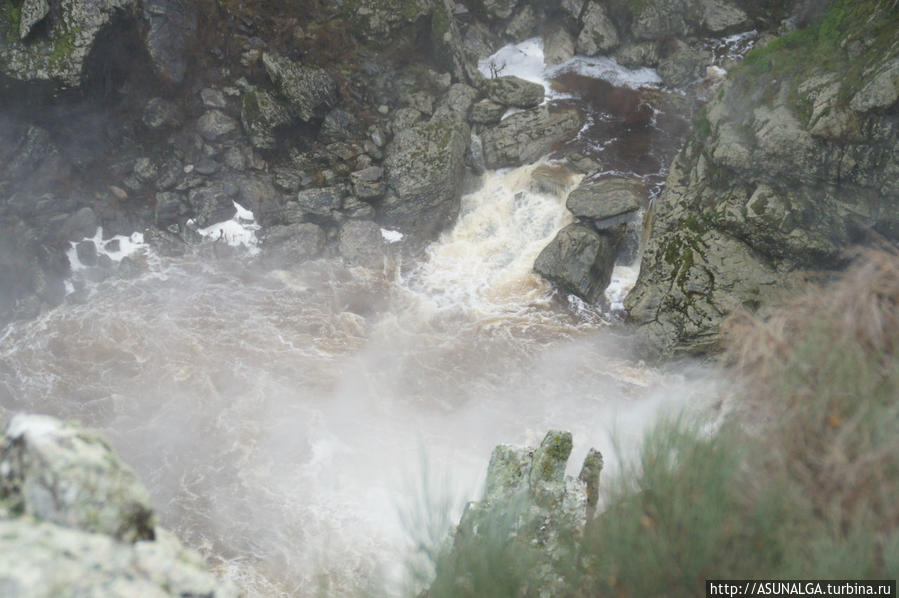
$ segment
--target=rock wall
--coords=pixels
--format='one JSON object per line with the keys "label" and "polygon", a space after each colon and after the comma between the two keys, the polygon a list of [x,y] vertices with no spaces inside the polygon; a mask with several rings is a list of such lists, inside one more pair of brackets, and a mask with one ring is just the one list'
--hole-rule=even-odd
{"label": "rock wall", "polygon": [[855,243],[899,242],[899,16],[892,2],[834,0],[808,25],[751,52],[740,67],[735,69],[696,121],[692,137],[674,162],[664,191],[648,219],[651,224],[639,280],[625,303],[647,345],[664,354],[704,351],[716,347],[721,320],[738,307],[758,308],[802,278],[803,273],[822,273],[842,267],[846,250]]}
{"label": "rock wall", "polygon": [[148,492],[125,464],[120,461],[100,434],[46,416],[19,414],[11,419],[0,441],[0,589],[5,598],[102,598],[136,596],[152,598],[203,596],[211,598],[236,598],[239,594],[233,584],[222,582],[209,573],[199,555],[183,547],[174,535],[158,527]]}

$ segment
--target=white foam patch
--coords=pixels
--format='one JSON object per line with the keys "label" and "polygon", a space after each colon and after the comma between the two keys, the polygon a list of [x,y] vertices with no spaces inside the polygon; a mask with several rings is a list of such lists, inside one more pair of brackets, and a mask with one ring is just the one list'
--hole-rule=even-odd
{"label": "white foam patch", "polygon": [[18,414],[12,418],[7,428],[6,436],[12,439],[16,439],[26,436],[29,441],[55,433],[60,429],[60,422],[54,418],[42,415],[26,414]]}
{"label": "white foam patch", "polygon": [[589,57],[581,56],[576,56],[570,60],[547,70],[547,75],[552,77],[571,72],[587,77],[605,80],[618,87],[626,87],[634,89],[645,87],[659,87],[662,83],[662,79],[654,69],[649,68],[629,69],[619,64],[614,58],[602,56]]}
{"label": "white foam patch", "polygon": [[639,264],[632,265],[616,265],[613,270],[610,283],[605,292],[605,296],[612,312],[619,312],[624,311],[624,300],[636,283],[640,269]]}
{"label": "white foam patch", "polygon": [[403,233],[399,232],[399,231],[381,228],[380,230],[382,238],[388,243],[395,243],[401,241],[404,237]]}
{"label": "white foam patch", "polygon": [[[142,233],[134,232],[130,236],[118,235],[106,240],[103,239],[103,227],[98,227],[93,237],[85,237],[81,242],[71,242],[69,248],[66,252],[72,272],[78,272],[89,268],[78,259],[76,246],[82,242],[93,242],[98,256],[104,255],[108,257],[114,262],[118,263],[123,259],[139,251],[143,251],[148,248]],[[67,280],[67,294],[71,293],[68,289],[72,285]]]}
{"label": "white foam patch", "polygon": [[533,187],[532,172],[545,162],[519,168],[489,172],[484,175],[482,188],[462,198],[462,209],[456,227],[428,248],[428,261],[423,265],[414,284],[434,305],[434,309],[461,308],[480,314],[506,313],[546,300],[548,286],[531,272],[536,257],[562,227],[573,219],[564,204],[567,193],[581,178],[573,173],[560,186],[567,187],[556,194],[541,192]]}
{"label": "white foam patch", "polygon": [[236,202],[233,202],[235,209],[235,214],[231,219],[208,226],[197,231],[204,238],[215,241],[222,241],[233,247],[245,247],[250,255],[257,255],[259,251],[256,233],[261,227],[256,223],[253,212],[245,208]]}

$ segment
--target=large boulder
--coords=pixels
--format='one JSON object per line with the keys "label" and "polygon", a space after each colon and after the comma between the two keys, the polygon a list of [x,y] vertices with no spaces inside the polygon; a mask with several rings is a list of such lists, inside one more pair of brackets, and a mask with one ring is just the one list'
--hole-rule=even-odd
{"label": "large boulder", "polygon": [[835,39],[834,59],[824,68],[798,68],[817,49],[801,43],[816,39],[813,31],[799,31],[788,43],[773,43],[750,53],[697,118],[695,132],[673,163],[664,192],[655,202],[639,280],[625,303],[647,347],[663,354],[706,351],[717,347],[719,326],[735,308],[762,308],[786,287],[802,281],[805,272],[840,269],[845,262],[845,249],[858,242],[899,242],[899,133],[896,102],[874,110],[856,97],[876,87],[896,57],[895,28],[883,27],[895,14],[890,1],[869,0],[856,12],[838,15],[845,40],[868,36],[877,42],[862,49]]}
{"label": "large boulder", "polygon": [[612,177],[593,182],[582,183],[569,194],[565,206],[577,217],[601,222],[632,214],[645,205],[647,198],[647,192],[644,185],[639,180],[620,177]]}
{"label": "large boulder", "polygon": [[631,29],[633,37],[639,40],[660,40],[674,37],[679,38],[695,35],[719,34],[751,28],[752,19],[736,0],[647,0],[639,3],[631,3],[632,19]]}
{"label": "large boulder", "polygon": [[101,434],[45,416],[19,414],[10,421],[0,442],[0,587],[5,598],[102,598],[112,596],[140,596],[163,598],[206,596],[213,598],[236,598],[240,594],[232,584],[219,581],[207,571],[201,556],[183,547],[169,531],[156,527],[148,493],[127,466],[120,461]]}
{"label": "large boulder", "polygon": [[195,37],[198,24],[193,2],[185,0],[141,0],[142,9],[145,45],[157,74],[162,80],[172,84],[179,84],[183,81],[187,68],[188,50]]}
{"label": "large boulder", "polygon": [[534,264],[534,271],[565,292],[574,294],[589,303],[594,303],[599,300],[609,283],[616,256],[617,248],[622,236],[622,231],[616,229],[608,231],[598,231],[587,225],[575,223],[565,227],[557,235],[539,254]]}
{"label": "large boulder", "polygon": [[385,224],[397,228],[410,235],[424,239],[431,238],[443,228],[453,223],[459,211],[462,176],[465,164],[465,155],[470,139],[469,127],[463,122],[449,119],[417,124],[399,132],[388,146],[384,165],[387,175],[387,192],[380,209],[380,219]]}
{"label": "large boulder", "polygon": [[260,149],[270,150],[275,148],[277,143],[276,132],[278,128],[291,124],[293,120],[290,109],[272,94],[264,90],[252,88],[244,91],[241,96],[241,108],[240,117],[243,128],[253,146]]}
{"label": "large boulder", "polygon": [[533,162],[542,156],[554,150],[565,141],[573,137],[581,128],[583,120],[578,110],[573,108],[550,109],[544,105],[529,110],[511,115],[496,126],[485,131],[482,136],[484,153],[487,168],[499,168],[517,166]]}

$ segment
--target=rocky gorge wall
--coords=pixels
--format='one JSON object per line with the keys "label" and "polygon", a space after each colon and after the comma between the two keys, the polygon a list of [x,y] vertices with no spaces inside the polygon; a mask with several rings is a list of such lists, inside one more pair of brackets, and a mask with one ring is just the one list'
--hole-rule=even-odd
{"label": "rocky gorge wall", "polygon": [[836,2],[823,5],[811,23],[757,48],[735,69],[696,120],[693,134],[673,165],[664,192],[654,206],[640,277],[626,304],[647,345],[663,353],[705,351],[715,347],[722,318],[740,307],[756,310],[804,278],[840,269],[847,258],[845,251],[853,245],[899,241],[899,164],[896,150],[899,137],[899,15],[893,2]]}

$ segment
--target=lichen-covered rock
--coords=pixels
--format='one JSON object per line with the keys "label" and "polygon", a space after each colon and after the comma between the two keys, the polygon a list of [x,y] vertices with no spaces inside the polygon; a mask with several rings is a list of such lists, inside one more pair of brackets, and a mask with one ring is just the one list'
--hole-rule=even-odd
{"label": "lichen-covered rock", "polygon": [[583,183],[570,192],[566,201],[566,206],[575,216],[596,221],[602,221],[633,213],[640,209],[647,201],[647,191],[640,180],[617,177],[610,177],[594,182]]}
{"label": "lichen-covered rock", "polygon": [[622,233],[618,229],[599,232],[586,225],[575,223],[565,227],[557,235],[541,252],[534,263],[534,271],[567,293],[572,293],[590,303],[595,303],[602,295],[609,283]]}
{"label": "lichen-covered rock", "polygon": [[619,45],[619,36],[615,25],[609,17],[602,5],[596,2],[590,2],[582,19],[583,25],[576,41],[576,48],[577,52],[590,56],[611,50]]}
{"label": "lichen-covered rock", "polygon": [[351,31],[357,36],[363,39],[374,42],[384,42],[389,41],[391,35],[401,28],[417,21],[429,13],[432,3],[428,0],[344,0],[343,5],[343,12],[351,26]]}
{"label": "lichen-covered rock", "polygon": [[506,111],[508,107],[488,99],[484,99],[472,105],[470,119],[473,123],[482,124],[492,124],[500,122],[503,115]]}
{"label": "lichen-covered rock", "polygon": [[276,130],[291,123],[293,119],[288,108],[267,91],[256,89],[248,89],[241,96],[241,123],[253,146],[260,149],[274,149],[276,145]]}
{"label": "lichen-covered rock", "polygon": [[362,170],[354,172],[350,176],[354,195],[358,198],[367,200],[377,198],[382,196],[387,188],[384,179],[384,170],[380,167],[373,166]]}
{"label": "lichen-covered rock", "polygon": [[337,91],[335,82],[325,70],[296,63],[287,58],[271,53],[265,53],[262,58],[263,64],[269,77],[286,101],[294,116],[303,121],[309,121],[315,118],[323,118],[337,100]]}
{"label": "lichen-covered rock", "polygon": [[719,34],[730,31],[745,30],[752,22],[747,13],[734,0],[647,0],[637,5],[632,3],[633,19],[631,28],[633,36],[638,40],[659,40],[674,37],[682,37],[701,34]]}
{"label": "lichen-covered rock", "polygon": [[100,435],[45,416],[19,414],[10,421],[0,442],[0,503],[8,512],[27,515],[65,527],[106,535],[127,542],[154,538],[155,519],[148,493],[125,464],[117,459],[105,439]]}
{"label": "lichen-covered rock", "polygon": [[544,105],[526,111],[511,115],[496,126],[486,130],[482,135],[485,161],[488,168],[499,168],[515,166],[533,162],[555,149],[563,142],[574,136],[580,129],[583,123],[581,114],[575,108],[565,108],[552,111]]}
{"label": "lichen-covered rock", "polygon": [[[723,85],[697,119],[695,133],[673,163],[664,192],[655,202],[639,278],[625,304],[647,346],[663,354],[706,351],[717,347],[719,325],[728,314],[740,307],[755,309],[766,305],[777,293],[802,280],[803,272],[839,269],[844,262],[843,252],[853,244],[879,238],[899,241],[899,152],[899,128],[895,127],[896,104],[877,108],[855,99],[882,86],[899,51],[895,41],[894,10],[889,1],[867,0],[836,16],[842,17],[841,37],[816,43],[832,43],[833,58],[826,67],[807,67],[810,48],[794,43],[774,43],[754,51]],[[872,42],[866,49],[852,49],[841,40],[868,36]],[[816,39],[808,31],[799,33],[802,39]],[[772,74],[768,69],[776,63],[781,70]]]}
{"label": "lichen-covered rock", "polygon": [[503,76],[487,80],[485,88],[485,92],[488,99],[505,106],[513,106],[523,108],[531,108],[539,105],[543,101],[545,92],[544,88],[541,84],[528,81],[515,76]]}
{"label": "lichen-covered rock", "polygon": [[[569,432],[550,430],[537,449],[500,445],[494,449],[489,463],[482,500],[467,507],[455,532],[452,545],[446,548],[438,561],[434,586],[451,595],[472,595],[472,578],[477,568],[491,565],[470,562],[471,555],[483,555],[494,558],[490,551],[498,548],[520,556],[528,555],[527,570],[514,572],[527,580],[529,595],[551,597],[567,595],[561,575],[575,548],[573,540],[581,535],[597,504],[602,457],[598,451],[590,449],[578,479],[565,476],[566,465],[572,449],[572,438]],[[495,589],[492,577],[488,582]]]}
{"label": "lichen-covered rock", "polygon": [[5,598],[128,598],[134,596],[153,598],[182,598],[186,596],[206,596],[210,598],[237,598],[239,593],[232,583],[221,582],[208,572],[200,555],[183,547],[174,535],[156,526],[148,494],[130,469],[120,461],[100,434],[46,416],[18,414],[10,421],[0,442],[0,589]]}
{"label": "lichen-covered rock", "polygon": [[453,223],[459,211],[462,173],[465,165],[465,155],[470,139],[469,127],[463,122],[455,120],[438,120],[433,122],[419,123],[409,128],[398,132],[388,147],[384,165],[387,175],[387,194],[380,209],[380,220],[387,225],[397,227],[405,233],[424,239],[432,238],[439,231]]}
{"label": "lichen-covered rock", "polygon": [[318,216],[329,216],[341,208],[343,195],[337,188],[323,188],[311,189],[298,192],[296,200],[298,205],[302,212],[306,214]]}
{"label": "lichen-covered rock", "polygon": [[[674,40],[664,58],[658,61],[658,72],[666,84],[673,87],[684,87],[705,76],[706,70],[714,61],[713,54],[708,49],[704,48],[698,40]],[[651,53],[644,58],[652,58]]]}
{"label": "lichen-covered rock", "polygon": [[471,60],[465,49],[465,44],[459,28],[454,17],[454,3],[450,0],[435,0],[431,18],[431,33],[430,38],[433,51],[433,55],[437,65],[451,73],[456,78],[457,82],[477,84],[482,78],[476,67],[476,60]]}
{"label": "lichen-covered rock", "polygon": [[[30,1],[23,4],[20,13],[10,1],[0,6],[0,73],[15,80],[34,82],[49,82],[60,88],[73,88],[80,85],[85,63],[101,31],[105,28],[118,16],[124,14],[134,14],[138,0],[72,0],[67,2]],[[46,20],[47,25],[44,31],[32,33],[36,24]]]}

